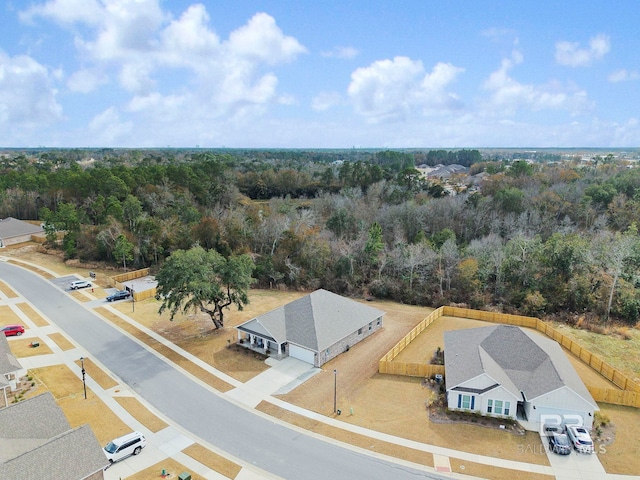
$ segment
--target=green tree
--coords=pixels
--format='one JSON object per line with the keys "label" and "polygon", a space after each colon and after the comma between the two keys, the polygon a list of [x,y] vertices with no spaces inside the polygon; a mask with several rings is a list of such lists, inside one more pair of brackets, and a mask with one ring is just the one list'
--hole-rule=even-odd
{"label": "green tree", "polygon": [[133,260],[133,244],[128,240],[124,234],[120,234],[117,238],[114,248],[113,253],[114,257],[118,260],[123,260],[123,265],[125,272],[127,269],[126,262]]}
{"label": "green tree", "polygon": [[367,256],[371,263],[376,263],[377,260],[380,253],[384,248],[384,244],[382,234],[382,228],[378,222],[374,222],[371,226],[368,233],[368,238],[365,247],[365,252]]}
{"label": "green tree", "polygon": [[159,312],[170,311],[172,321],[177,312],[200,311],[208,314],[217,329],[224,327],[223,310],[233,304],[240,310],[249,303],[248,290],[253,280],[252,275],[255,265],[252,259],[247,255],[224,257],[214,250],[205,251],[202,247],[197,246],[187,250],[176,250],[165,262],[156,277],[158,283],[156,298],[162,301]]}

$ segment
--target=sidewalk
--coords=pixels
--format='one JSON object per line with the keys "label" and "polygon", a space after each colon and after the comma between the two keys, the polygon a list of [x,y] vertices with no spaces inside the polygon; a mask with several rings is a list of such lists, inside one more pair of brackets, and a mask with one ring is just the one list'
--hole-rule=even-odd
{"label": "sidewalk", "polygon": [[[483,456],[421,443],[367,429],[318,414],[284,402],[271,396],[276,393],[286,393],[322,370],[290,357],[279,361],[271,359],[267,360],[271,368],[245,383],[240,382],[178,347],[161,336],[134,321],[129,317],[113,307],[95,299],[89,291],[82,291],[85,296],[95,300],[82,304],[87,308],[103,306],[127,322],[217,377],[234,386],[229,392],[221,393],[207,387],[213,392],[251,411],[263,400],[300,415],[358,434],[433,454],[435,468],[421,467],[435,473],[445,474],[453,478],[473,478],[451,472],[449,457],[499,467],[563,478],[587,479],[594,478],[629,479],[638,477],[605,474],[600,464],[600,468],[585,469],[598,475],[575,476],[575,471],[552,460],[551,467]],[[168,458],[173,458],[198,475],[212,479],[226,478],[182,453],[183,449],[197,441],[213,451],[241,465],[243,469],[236,478],[240,480],[255,480],[275,478],[267,472],[258,471],[253,467],[218,451],[212,446],[195,439],[187,432],[181,431],[124,385],[105,390],[89,377],[86,377],[87,386],[115,413],[132,429],[143,432],[149,441],[143,454],[115,464],[104,473],[107,480],[124,478]],[[0,291],[0,305],[8,305],[29,328],[25,333],[25,337],[38,337],[52,349],[52,354],[20,358],[20,363],[28,369],[65,363],[80,378],[81,374],[75,362],[78,358],[89,355],[78,348],[64,351],[47,336],[59,331],[54,325],[38,327],[14,305],[21,302],[27,303],[23,298],[8,298]],[[157,433],[152,433],[133,417],[114,399],[118,396],[132,396],[136,398],[170,426]],[[325,440],[368,455],[373,453],[324,436]],[[395,458],[385,457],[386,460],[402,464],[408,463]],[[37,311],[43,318],[49,320],[43,312]],[[159,355],[147,346],[140,343],[154,354]],[[104,372],[109,373],[103,366],[98,364]],[[274,422],[283,422],[273,417]]]}

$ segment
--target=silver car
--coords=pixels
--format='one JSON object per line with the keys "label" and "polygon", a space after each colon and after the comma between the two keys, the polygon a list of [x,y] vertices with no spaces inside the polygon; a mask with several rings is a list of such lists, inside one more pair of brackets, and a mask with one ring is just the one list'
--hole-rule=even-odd
{"label": "silver car", "polygon": [[594,445],[589,433],[585,427],[577,426],[567,426],[567,434],[574,448],[578,451],[584,453],[589,453],[589,454],[594,452]]}

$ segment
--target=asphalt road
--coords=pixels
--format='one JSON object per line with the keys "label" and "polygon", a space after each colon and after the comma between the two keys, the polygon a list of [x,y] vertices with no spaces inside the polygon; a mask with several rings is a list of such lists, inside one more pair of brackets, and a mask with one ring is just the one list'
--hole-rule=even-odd
{"label": "asphalt road", "polygon": [[38,308],[56,325],[148,402],[178,425],[219,448],[259,468],[286,479],[402,480],[422,478],[441,479],[445,477],[396,464],[312,437],[254,414],[237,406],[206,389],[102,320],[92,312],[69,297],[64,291],[33,273],[5,262],[0,262],[0,277]]}

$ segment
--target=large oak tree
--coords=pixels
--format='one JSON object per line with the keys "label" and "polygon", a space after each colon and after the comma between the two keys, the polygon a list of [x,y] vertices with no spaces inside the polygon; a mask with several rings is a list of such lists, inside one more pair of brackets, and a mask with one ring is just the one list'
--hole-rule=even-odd
{"label": "large oak tree", "polygon": [[255,264],[248,255],[230,256],[226,258],[214,250],[206,251],[199,245],[188,250],[177,250],[166,260],[156,277],[158,283],[156,298],[162,302],[158,313],[168,310],[172,320],[180,309],[184,314],[190,310],[208,313],[216,329],[223,327],[223,309],[235,304],[240,311],[249,302],[248,290],[253,280],[252,275]]}

